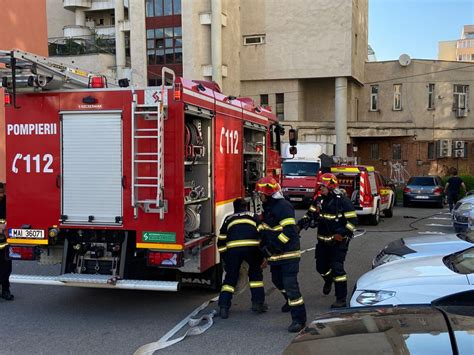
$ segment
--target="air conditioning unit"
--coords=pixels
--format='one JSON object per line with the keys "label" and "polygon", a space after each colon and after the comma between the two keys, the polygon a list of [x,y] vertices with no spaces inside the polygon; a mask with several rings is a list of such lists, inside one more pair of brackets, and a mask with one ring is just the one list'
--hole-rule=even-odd
{"label": "air conditioning unit", "polygon": [[463,158],[465,157],[465,153],[464,149],[458,149],[454,150],[454,152],[453,157],[458,158]]}
{"label": "air conditioning unit", "polygon": [[466,117],[466,109],[464,108],[456,108],[455,110],[455,114],[456,118],[459,118]]}
{"label": "air conditioning unit", "polygon": [[453,149],[464,149],[465,143],[464,141],[454,141],[453,144]]}
{"label": "air conditioning unit", "polygon": [[443,140],[436,141],[436,153],[437,158],[450,157],[451,157],[452,151],[452,145],[451,140],[447,139],[441,139]]}

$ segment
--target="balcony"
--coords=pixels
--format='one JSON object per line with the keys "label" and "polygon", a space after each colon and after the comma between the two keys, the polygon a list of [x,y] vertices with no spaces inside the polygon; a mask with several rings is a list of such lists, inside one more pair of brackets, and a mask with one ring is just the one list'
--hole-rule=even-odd
{"label": "balcony", "polygon": [[92,33],[90,28],[86,26],[70,25],[66,26],[64,26],[63,31],[64,37],[83,37],[90,36]]}
{"label": "balcony", "polygon": [[78,56],[94,54],[106,54],[115,55],[115,38],[104,38],[91,35],[86,37],[66,38],[65,37],[53,38],[48,39],[48,55],[51,57]]}
{"label": "balcony", "polygon": [[[114,10],[115,6],[115,0],[92,0],[92,4],[89,10],[88,8],[88,11],[113,10]],[[124,5],[127,9],[129,5],[129,0],[124,0]]]}
{"label": "balcony", "polygon": [[91,0],[63,0],[63,6],[66,10],[70,10],[72,11],[76,9],[77,8],[89,9],[91,6],[93,1]]}
{"label": "balcony", "polygon": [[115,35],[115,26],[96,26],[95,25],[94,30],[97,36],[106,37],[114,37]]}

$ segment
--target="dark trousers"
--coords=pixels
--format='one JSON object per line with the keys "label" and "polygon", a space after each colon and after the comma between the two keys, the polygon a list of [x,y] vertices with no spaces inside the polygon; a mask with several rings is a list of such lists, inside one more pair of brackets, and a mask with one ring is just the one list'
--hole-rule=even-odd
{"label": "dark trousers", "polygon": [[347,276],[344,268],[344,264],[348,248],[349,241],[347,240],[340,242],[333,241],[329,242],[318,241],[315,254],[316,260],[316,271],[321,274],[326,283],[334,281],[335,287],[335,295],[338,300],[343,299],[345,300],[347,296]]}
{"label": "dark trousers", "polygon": [[[2,287],[2,291],[8,291],[10,287],[10,285],[9,278],[12,271],[12,261],[10,260],[0,260],[0,283]],[[2,257],[0,254],[0,258]]]}
{"label": "dark trousers", "polygon": [[448,203],[449,207],[449,209],[451,212],[454,206],[458,201],[458,194],[448,193],[447,198]]}
{"label": "dark trousers", "polygon": [[290,305],[292,320],[298,323],[302,324],[306,323],[306,311],[303,299],[299,289],[298,280],[297,278],[299,270],[299,260],[295,261],[289,262],[283,264],[271,265],[272,281],[277,288],[282,292],[289,305]]}
{"label": "dark trousers", "polygon": [[263,272],[261,267],[263,260],[263,255],[257,247],[240,247],[227,250],[222,256],[224,263],[225,276],[218,303],[220,307],[230,308],[234,290],[239,278],[239,274],[242,262],[245,261],[248,263],[249,267],[248,277],[250,286],[252,303],[264,303],[265,299],[263,280]]}

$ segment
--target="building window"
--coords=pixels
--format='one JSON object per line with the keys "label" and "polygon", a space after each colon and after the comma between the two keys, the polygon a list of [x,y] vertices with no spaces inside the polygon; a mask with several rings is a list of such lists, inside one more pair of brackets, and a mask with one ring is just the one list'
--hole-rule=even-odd
{"label": "building window", "polygon": [[243,45],[256,45],[265,44],[265,35],[263,34],[261,35],[251,35],[245,36],[243,37],[244,41]]}
{"label": "building window", "polygon": [[431,160],[435,159],[435,143],[433,142],[429,143],[428,144],[428,159]]}
{"label": "building window", "polygon": [[401,98],[401,94],[402,84],[394,84],[393,88],[394,88],[393,106],[393,110],[400,111],[402,108]]}
{"label": "building window", "polygon": [[395,160],[401,160],[401,144],[393,144],[392,147],[392,159]]}
{"label": "building window", "polygon": [[279,119],[280,120],[284,120],[284,94],[282,93],[277,93],[276,96],[276,115]]}
{"label": "building window", "polygon": [[371,88],[370,107],[370,111],[378,111],[379,107],[378,106],[378,98],[379,86],[377,85],[372,85]]}
{"label": "building window", "polygon": [[373,160],[378,160],[379,158],[379,144],[375,143],[371,144],[370,145],[370,159]]}
{"label": "building window", "polygon": [[456,117],[465,117],[467,114],[468,106],[468,102],[469,86],[467,85],[463,85],[455,84],[453,88],[453,110],[455,110],[455,113]]}
{"label": "building window", "polygon": [[182,34],[181,27],[168,27],[164,28],[147,29],[147,47],[148,65],[180,64],[182,63]]}
{"label": "building window", "polygon": [[159,17],[164,16],[181,15],[181,0],[146,0],[145,9],[146,7],[146,17]]}
{"label": "building window", "polygon": [[261,94],[260,97],[260,106],[268,106],[269,104],[268,98],[268,94]]}
{"label": "building window", "polygon": [[434,83],[430,83],[429,85],[428,83],[428,107],[427,105],[428,110],[433,110],[435,107],[435,85]]}

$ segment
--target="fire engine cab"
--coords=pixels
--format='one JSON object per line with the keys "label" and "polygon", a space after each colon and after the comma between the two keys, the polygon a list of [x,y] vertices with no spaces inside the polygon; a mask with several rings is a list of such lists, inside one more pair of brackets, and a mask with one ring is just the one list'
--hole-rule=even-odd
{"label": "fire engine cab", "polygon": [[183,284],[198,284],[218,288],[221,281],[221,266],[216,245],[216,236],[224,218],[233,212],[232,203],[235,198],[246,196],[258,212],[258,199],[252,195],[256,181],[266,175],[280,176],[280,137],[283,131],[275,115],[248,99],[224,95],[215,83],[176,78],[173,72],[164,67],[162,77],[168,78],[169,86],[139,89],[123,84],[106,87],[106,78],[27,53],[16,51],[0,51],[0,61],[7,65],[0,74],[6,93],[6,162],[8,194],[7,217],[8,242],[15,260],[35,260],[42,264],[60,264],[59,275],[11,275],[11,281],[19,283],[111,288],[177,291]]}

